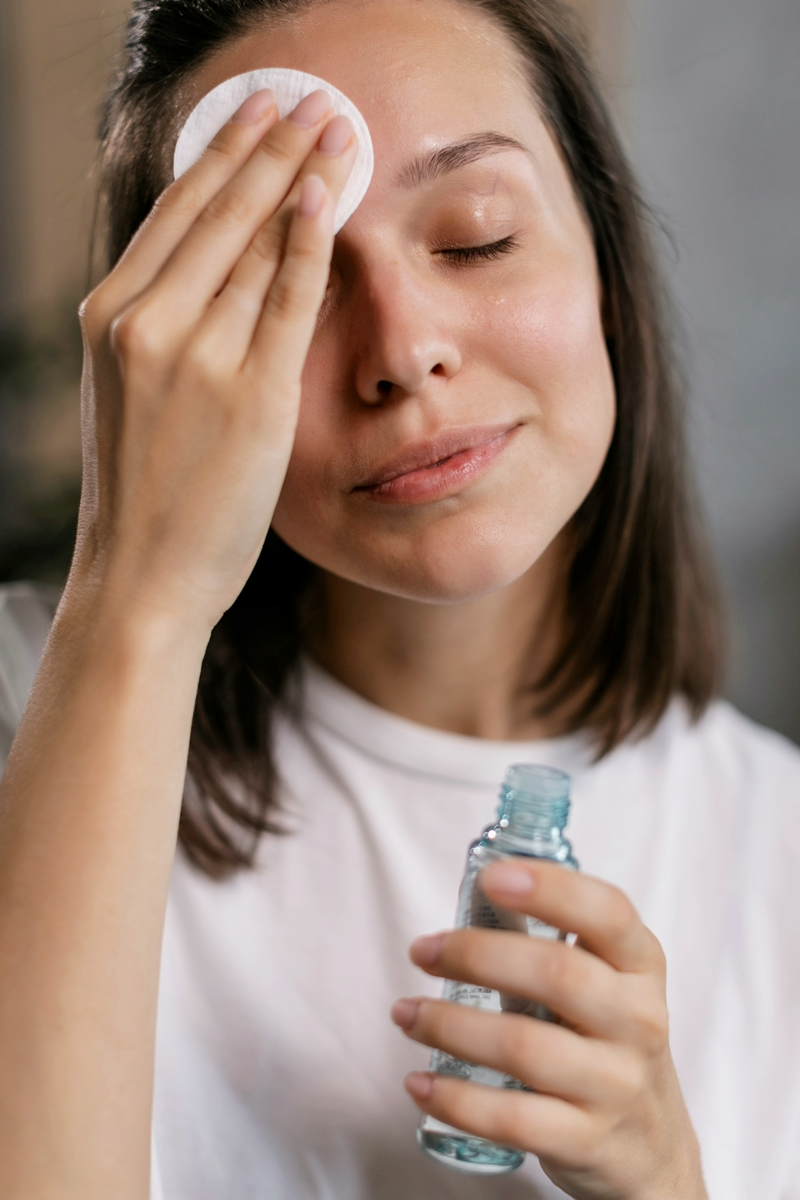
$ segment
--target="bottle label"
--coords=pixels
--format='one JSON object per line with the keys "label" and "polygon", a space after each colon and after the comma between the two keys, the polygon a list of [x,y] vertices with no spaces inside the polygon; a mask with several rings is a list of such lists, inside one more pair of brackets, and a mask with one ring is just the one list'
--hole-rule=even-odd
{"label": "bottle label", "polygon": [[[465,882],[458,922],[459,927],[472,927],[507,930],[550,940],[565,940],[566,935],[541,920],[498,907],[490,901],[480,887],[476,869],[469,873]],[[522,1014],[541,1020],[556,1022],[560,1019],[543,1004],[528,998],[503,994],[493,989],[465,982],[448,980],[445,984],[443,996],[445,1000],[492,1012],[508,1012]],[[458,1059],[441,1051],[433,1051],[430,1069],[435,1072],[458,1077],[485,1085],[523,1090],[531,1090],[511,1076],[488,1067]]]}
{"label": "bottle label", "polygon": [[[508,930],[550,940],[565,940],[566,934],[536,918],[498,907],[487,899],[476,878],[472,886],[467,924],[472,927]],[[487,993],[486,999],[478,1006],[501,1011],[525,1014],[542,1020],[557,1021],[557,1017],[544,1004],[525,998],[498,993],[488,989],[471,989]],[[463,998],[459,995],[457,1002],[475,1004],[466,991]],[[469,985],[456,985],[465,988]]]}

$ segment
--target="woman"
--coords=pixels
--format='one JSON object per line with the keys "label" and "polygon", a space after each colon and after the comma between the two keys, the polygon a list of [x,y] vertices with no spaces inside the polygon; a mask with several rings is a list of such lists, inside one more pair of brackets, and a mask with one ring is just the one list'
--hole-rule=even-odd
{"label": "woman", "polygon": [[[672,374],[636,192],[563,13],[551,0],[334,0],[297,4],[248,0],[139,0],[129,30],[129,63],[109,99],[103,144],[112,272],[84,303],[86,477],[75,559],[3,782],[0,1125],[6,1197],[147,1197],[152,1119],[155,1194],[174,1200],[228,1197],[580,1197],[787,1200],[800,1195],[796,911],[792,865],[800,764],[796,750],[713,699],[717,670],[714,604],[685,496]],[[494,900],[579,934],[576,948],[477,930],[418,938],[449,923],[466,845],[488,820],[505,766],[526,759],[563,767],[574,776],[573,841],[587,873],[496,865],[483,879]],[[374,141],[377,169],[367,197],[334,241],[331,214],[355,158],[353,130],[318,92],[281,121],[268,93],[250,99],[186,176],[170,185],[170,158],[182,119],[220,81],[261,66],[292,66],[331,81],[364,113]],[[417,1114],[400,1087],[425,1113],[532,1153],[521,1171],[500,1181],[454,1174],[427,1161],[413,1145]],[[437,1001],[443,976],[496,987],[551,1005],[563,1025],[473,1011]],[[534,1090],[506,1093],[424,1073],[430,1046],[509,1071]],[[21,624],[26,592],[6,598]]]}

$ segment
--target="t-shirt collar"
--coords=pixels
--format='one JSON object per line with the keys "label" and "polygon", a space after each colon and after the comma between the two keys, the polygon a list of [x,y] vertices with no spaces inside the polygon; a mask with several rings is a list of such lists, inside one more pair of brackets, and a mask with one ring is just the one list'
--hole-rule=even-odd
{"label": "t-shirt collar", "polygon": [[582,733],[548,739],[499,741],[447,732],[416,723],[379,707],[344,685],[308,656],[304,656],[300,664],[295,686],[294,698],[304,719],[317,724],[365,754],[410,774],[423,775],[483,788],[488,784],[498,785],[510,764],[532,762],[555,767],[573,774],[586,768],[594,758],[590,739]]}

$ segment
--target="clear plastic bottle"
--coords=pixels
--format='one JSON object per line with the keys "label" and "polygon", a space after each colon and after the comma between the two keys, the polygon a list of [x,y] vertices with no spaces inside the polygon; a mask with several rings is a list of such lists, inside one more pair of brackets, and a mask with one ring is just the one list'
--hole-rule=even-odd
{"label": "clear plastic bottle", "polygon": [[[465,875],[460,889],[456,928],[475,927],[515,930],[543,938],[566,940],[566,934],[532,917],[496,907],[486,897],[477,881],[481,868],[498,859],[518,856],[549,859],[574,870],[579,867],[563,834],[570,806],[570,777],[563,772],[537,765],[521,764],[510,767],[501,788],[496,823],[488,827],[470,847]],[[473,1173],[502,1174],[520,1167],[525,1156],[521,1151],[467,1134],[426,1115],[418,1126],[417,1139],[421,1148],[434,1159],[451,1167]],[[444,989],[444,999],[495,1012],[514,1012],[545,1020],[557,1019],[545,1006],[479,986],[447,980]],[[432,1053],[430,1071],[455,1076],[484,1085],[529,1090],[516,1079],[499,1071],[457,1059],[439,1050]]]}

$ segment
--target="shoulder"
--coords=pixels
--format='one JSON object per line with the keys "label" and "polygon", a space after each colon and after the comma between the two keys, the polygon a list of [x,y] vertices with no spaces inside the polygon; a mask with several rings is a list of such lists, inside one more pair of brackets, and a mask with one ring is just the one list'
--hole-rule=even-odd
{"label": "shoulder", "polygon": [[608,806],[622,806],[633,820],[654,822],[652,829],[669,830],[677,843],[702,841],[716,858],[727,853],[743,862],[755,853],[779,858],[785,865],[800,854],[800,749],[785,737],[754,722],[724,700],[715,700],[697,720],[693,720],[684,701],[676,698],[651,733],[621,745],[587,773],[592,795],[605,795]]}
{"label": "shoulder", "polygon": [[[714,701],[699,719],[693,722],[683,701],[674,702],[654,732],[638,744],[642,770],[640,774],[660,796],[662,809],[673,812],[684,836],[702,838],[709,854],[738,861],[747,871],[749,888],[757,882],[771,892],[783,882],[797,905],[797,863],[800,859],[800,749],[787,738],[754,722],[725,700]],[[636,755],[636,743],[629,750]]]}
{"label": "shoulder", "polygon": [[57,587],[28,583],[0,584],[0,768],[4,761],[26,703],[61,593]]}
{"label": "shoulder", "polygon": [[751,794],[761,793],[776,787],[796,804],[800,801],[800,748],[784,736],[755,722],[726,701],[719,700],[712,703],[700,719],[692,724],[685,712],[677,721],[678,731],[676,745],[712,770],[722,783],[728,782],[731,787],[752,789]]}
{"label": "shoulder", "polygon": [[640,754],[654,765],[688,774],[699,772],[705,780],[715,779],[721,787],[737,791],[755,786],[761,789],[766,783],[780,779],[794,787],[800,800],[800,748],[784,736],[753,721],[725,700],[714,700],[697,720],[693,721],[683,700],[674,700],[653,733],[628,748],[635,755]]}
{"label": "shoulder", "polygon": [[755,853],[763,852],[776,866],[782,860],[787,867],[792,894],[797,897],[796,865],[800,858],[800,748],[783,735],[757,724],[726,702],[716,702],[686,736],[697,741],[698,751],[708,765],[709,780],[716,779],[722,795],[734,796],[742,815],[743,823],[750,832],[750,843]]}

